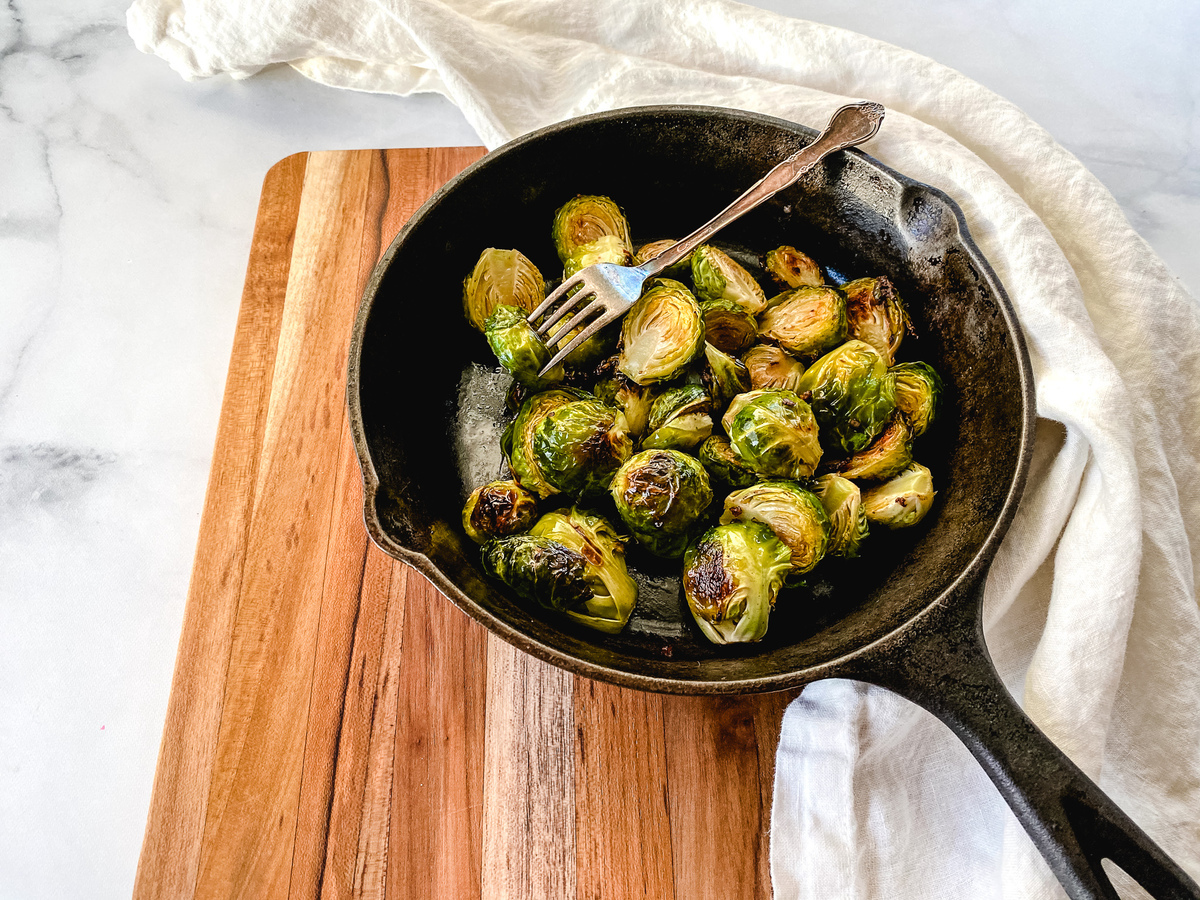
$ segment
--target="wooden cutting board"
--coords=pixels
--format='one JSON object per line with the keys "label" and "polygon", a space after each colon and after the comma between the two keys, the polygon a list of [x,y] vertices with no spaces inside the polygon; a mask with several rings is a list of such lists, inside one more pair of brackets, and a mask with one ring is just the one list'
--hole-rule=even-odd
{"label": "wooden cutting board", "polygon": [[769,897],[768,830],[774,756],[782,711],[796,692],[743,698],[690,698],[641,693],[573,676],[516,651],[465,616],[419,574],[370,545],[362,523],[361,484],[344,410],[345,371],[350,331],[362,289],[373,266],[403,223],[435,189],[483,153],[482,147],[303,153],[277,163],[264,181],[134,896],[137,900],[199,898],[668,898]]}

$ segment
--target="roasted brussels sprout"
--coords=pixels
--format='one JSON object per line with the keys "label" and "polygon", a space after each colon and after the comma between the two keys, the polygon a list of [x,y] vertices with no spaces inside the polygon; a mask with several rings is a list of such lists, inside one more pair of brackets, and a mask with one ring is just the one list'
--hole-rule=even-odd
{"label": "roasted brussels sprout", "polygon": [[880,354],[864,342],[852,339],[814,362],[801,377],[797,392],[807,396],[820,426],[821,445],[834,456],[852,455],[870,446],[887,425],[895,409],[894,383]]}
{"label": "roasted brussels sprout", "polygon": [[570,388],[560,388],[533,394],[525,400],[512,424],[511,429],[506,429],[502,444],[508,447],[506,453],[510,469],[521,485],[544,500],[558,491],[542,474],[534,449],[534,435],[537,428],[547,415],[562,406],[590,396],[585,392]]}
{"label": "roasted brussels sprout", "polygon": [[549,362],[553,354],[535,330],[526,320],[526,312],[516,307],[503,304],[496,307],[485,323],[484,330],[488,342],[500,363],[508,371],[522,384],[534,390],[542,390],[562,381],[564,374],[562,364],[557,365],[544,376],[539,375],[540,370]]}
{"label": "roasted brussels sprout", "polygon": [[689,451],[698,446],[711,435],[713,426],[710,398],[702,386],[690,384],[667,390],[655,400],[651,410],[648,425],[650,432],[642,442],[643,449],[669,449]]}
{"label": "roasted brussels sprout", "polygon": [[863,494],[862,503],[867,518],[872,522],[881,524],[893,529],[912,526],[921,521],[931,508],[935,495],[930,470],[919,463],[915,463],[899,475],[882,484],[868,490]]}
{"label": "roasted brussels sprout", "polygon": [[764,476],[796,480],[811,477],[823,453],[818,436],[818,423],[807,403],[791,391],[751,391],[734,398],[723,418],[722,423],[734,451],[747,466]]}
{"label": "roasted brussels sprout", "polygon": [[800,362],[773,344],[756,344],[745,353],[742,360],[747,369],[752,390],[787,390],[796,391],[805,368]]}
{"label": "roasted brussels sprout", "polygon": [[716,526],[706,531],[685,556],[682,582],[689,609],[705,637],[717,644],[761,641],[767,632],[769,616],[790,565],[790,551],[769,528],[756,522],[739,522]]}
{"label": "roasted brussels sprout", "polygon": [[628,223],[623,213],[614,201],[606,197],[580,195],[570,200],[557,210],[553,221],[552,236],[558,255],[564,266],[564,276],[569,277],[586,266],[603,262],[626,265],[632,261],[632,247]]}
{"label": "roasted brussels sprout", "polygon": [[618,367],[621,372],[638,384],[645,385],[669,380],[682,371],[702,350],[704,343],[703,320],[696,299],[683,283],[668,279],[657,279],[631,307],[622,322],[622,346]]}
{"label": "roasted brussels sprout", "polygon": [[714,415],[727,407],[734,397],[751,389],[749,374],[743,363],[721,351],[712,345],[706,343],[704,365],[701,371],[701,381],[714,404]]}
{"label": "roasted brussels sprout", "polygon": [[908,362],[892,366],[891,372],[895,385],[895,399],[898,410],[907,419],[914,437],[922,435],[935,420],[939,411],[943,389],[941,378],[933,368],[924,362]]}
{"label": "roasted brussels sprout", "polygon": [[641,438],[647,431],[651,408],[658,395],[652,387],[639,385],[614,369],[612,374],[602,377],[596,384],[594,390],[595,396],[606,404],[621,410],[625,415],[628,433],[635,438]]}
{"label": "roasted brussels sprout", "polygon": [[847,323],[850,336],[873,346],[888,366],[892,365],[906,331],[911,330],[911,325],[905,306],[890,281],[885,277],[858,279],[847,283],[841,287],[847,298]]}
{"label": "roasted brussels sprout", "polygon": [[540,519],[530,534],[492,540],[482,547],[481,557],[484,570],[524,597],[591,627],[609,633],[616,633],[625,625],[636,602],[637,587],[627,572],[623,556],[623,540],[604,519],[591,513],[573,509],[566,513],[550,513]]}
{"label": "roasted brussels sprout", "polygon": [[638,542],[656,555],[667,558],[677,558],[681,556],[713,497],[706,470],[697,459],[676,450],[651,450],[639,452],[626,461],[613,478],[610,489],[619,514]]}
{"label": "roasted brussels sprout", "polygon": [[906,420],[901,416],[895,416],[891,422],[868,448],[836,464],[836,471],[844,477],[857,480],[881,481],[903,472],[912,462],[912,434]]}
{"label": "roasted brussels sprout", "polygon": [[869,534],[869,526],[865,511],[862,506],[860,489],[854,482],[835,474],[826,474],[812,481],[813,492],[819,497],[829,518],[830,528],[827,554],[845,558],[858,557],[861,543]]}
{"label": "roasted brussels sprout", "polygon": [[795,288],[806,285],[817,286],[824,284],[824,279],[816,262],[795,248],[787,245],[783,245],[765,254],[763,262],[766,269],[778,284],[787,288]]}
{"label": "roasted brussels sprout", "polygon": [[464,280],[463,293],[464,310],[468,320],[476,329],[483,331],[485,323],[496,307],[502,304],[523,309],[527,315],[543,302],[545,295],[544,279],[539,270],[520,251],[489,248],[483,251],[469,277]]}
{"label": "roasted brussels sprout", "polygon": [[495,481],[475,489],[469,497],[462,514],[463,527],[469,537],[480,545],[491,539],[526,532],[534,523],[537,516],[537,500],[534,494],[524,488],[515,480]]}
{"label": "roasted brussels sprout", "polygon": [[724,491],[747,487],[760,481],[760,476],[737,456],[728,440],[718,435],[712,435],[701,445],[697,455],[710,477],[710,481]]}
{"label": "roasted brussels sprout", "polygon": [[596,498],[606,491],[614,473],[633,453],[633,443],[627,430],[623,413],[591,397],[558,406],[543,417],[533,430],[532,453],[542,477],[558,491],[579,498]]}
{"label": "roasted brussels sprout", "polygon": [[759,319],[759,332],[763,339],[777,344],[791,355],[807,359],[814,358],[844,342],[848,337],[845,296],[833,286],[802,286],[791,291],[789,296],[766,310]]}
{"label": "roasted brussels sprout", "polygon": [[727,495],[724,504],[724,511],[720,519],[721,525],[736,522],[758,522],[768,526],[790,550],[791,576],[799,576],[811,571],[826,554],[831,524],[820,498],[791,481],[765,481]]}
{"label": "roasted brussels sprout", "polygon": [[726,353],[739,356],[757,340],[757,324],[755,318],[741,304],[723,297],[701,302],[700,307],[704,323],[706,341]]}
{"label": "roasted brussels sprout", "polygon": [[711,245],[702,245],[693,251],[691,259],[692,278],[697,298],[703,301],[725,298],[737,303],[753,316],[764,310],[766,303],[765,292],[749,272],[726,253]]}
{"label": "roasted brussels sprout", "polygon": [[[635,265],[640,265],[655,258],[664,251],[675,244],[675,240],[666,239],[648,243],[643,245],[635,251],[633,261]],[[677,279],[690,277],[691,267],[691,253],[662,271],[661,275]]]}
{"label": "roasted brussels sprout", "polygon": [[589,597],[580,604],[564,611],[572,618],[602,632],[617,633],[625,626],[635,606],[638,592],[636,582],[629,576],[625,561],[625,544],[628,538],[618,533],[606,519],[594,512],[573,507],[569,510],[548,513],[540,518],[529,533],[533,536],[553,540],[582,556],[587,562],[584,577],[590,588]]}

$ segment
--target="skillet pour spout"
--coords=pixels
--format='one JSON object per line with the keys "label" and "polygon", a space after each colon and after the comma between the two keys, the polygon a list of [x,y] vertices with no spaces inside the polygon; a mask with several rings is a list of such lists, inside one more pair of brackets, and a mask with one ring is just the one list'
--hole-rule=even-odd
{"label": "skillet pour spout", "polygon": [[467,323],[460,308],[461,281],[485,246],[516,246],[547,274],[560,268],[549,234],[555,208],[577,193],[605,194],[622,203],[638,242],[680,236],[817,134],[811,129],[770,117],[712,107],[662,106],[611,111],[560,123],[517,139],[464,170],[430,199],[398,234],[367,285],[352,336],[348,377],[349,422],[364,476],[366,527],[382,550],[420,570],[464,612],[524,651],[582,676],[638,689],[689,694],[727,694],[788,689],[830,676],[852,677],[887,687],[937,714],[968,746],[1013,808],[1073,899],[1118,897],[1100,863],[1110,858],[1159,898],[1200,898],[1200,888],[1027,719],[995,674],[983,640],[979,609],[985,573],[1015,512],[1028,471],[1035,419],[1034,383],[1022,333],[1002,286],[968,234],[961,211],[944,193],[903,176],[856,150],[841,151],[721,233],[721,244],[744,259],[783,244],[799,247],[823,264],[833,281],[884,273],[907,300],[917,337],[904,348],[935,367],[946,384],[945,415],[922,440],[921,461],[933,471],[939,490],[936,506],[920,527],[876,542],[869,565],[817,568],[810,583],[815,601],[807,610],[776,610],[764,642],[750,647],[718,648],[701,637],[681,607],[678,568],[629,557],[640,595],[633,617],[620,635],[602,635],[549,618],[483,575],[477,546],[462,533],[459,513],[472,488],[501,475],[500,440],[507,382],[482,338]]}

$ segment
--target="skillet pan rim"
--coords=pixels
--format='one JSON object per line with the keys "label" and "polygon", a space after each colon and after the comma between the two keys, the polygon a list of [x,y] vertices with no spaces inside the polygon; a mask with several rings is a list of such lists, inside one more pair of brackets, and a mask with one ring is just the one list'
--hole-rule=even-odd
{"label": "skillet pan rim", "polygon": [[540,641],[506,623],[465,592],[426,555],[401,544],[384,529],[375,500],[382,485],[368,446],[362,415],[360,386],[363,343],[367,324],[386,272],[410,233],[418,228],[436,205],[481,167],[546,135],[589,124],[625,118],[685,114],[729,118],[780,129],[812,140],[817,130],[785,119],[740,109],[702,105],[668,104],[618,108],[565,120],[522,135],[473,162],[435,191],[404,224],[372,271],[363,291],[350,340],[347,376],[347,411],[353,441],[363,478],[364,520],[369,537],[388,555],[415,568],[462,610],[486,629],[529,654],[578,675],[634,689],[681,695],[716,695],[772,692],[792,689],[827,677],[837,677],[849,664],[872,653],[914,627],[934,609],[956,599],[984,579],[993,558],[1014,517],[1027,479],[1033,450],[1036,409],[1034,378],[1024,334],[1005,288],[971,236],[962,209],[949,195],[937,188],[904,175],[857,148],[844,150],[907,189],[935,197],[954,213],[958,238],[970,262],[977,267],[993,294],[1011,340],[1022,399],[1016,465],[1002,506],[984,540],[961,571],[928,603],[883,634],[857,648],[825,661],[786,672],[741,679],[707,680],[645,675],[591,663]]}

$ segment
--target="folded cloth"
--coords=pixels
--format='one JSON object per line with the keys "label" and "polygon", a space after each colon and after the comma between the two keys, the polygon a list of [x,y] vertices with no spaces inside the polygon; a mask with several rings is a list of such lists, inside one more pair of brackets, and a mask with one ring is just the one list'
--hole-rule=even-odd
{"label": "folded cloth", "polygon": [[[569,5],[549,0],[340,0],[283,0],[263,5],[234,0],[136,0],[128,14],[129,31],[141,49],[160,55],[189,80],[224,72],[240,78],[281,62],[326,85],[399,94],[436,90],[456,103],[490,148],[551,122],[608,108],[672,102],[739,107],[817,126],[850,97],[877,100],[890,111],[869,152],[900,171],[947,191],[962,206],[973,236],[1008,290],[1027,337],[1037,382],[1039,423],[1032,471],[1019,512],[995,560],[985,592],[985,635],[999,672],[1031,718],[1193,876],[1200,877],[1200,622],[1195,590],[1200,527],[1200,311],[1131,227],[1111,195],[1077,160],[1012,104],[928,58],[850,32],[717,0],[601,0]],[[933,717],[888,692],[847,680],[811,684],[785,713],[779,750],[770,844],[776,898],[895,898],[936,896],[1027,898],[1062,896],[1047,867],[966,750]]]}

